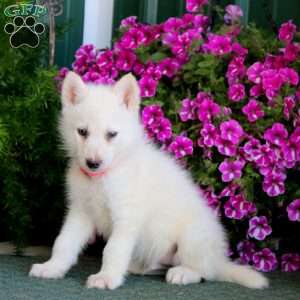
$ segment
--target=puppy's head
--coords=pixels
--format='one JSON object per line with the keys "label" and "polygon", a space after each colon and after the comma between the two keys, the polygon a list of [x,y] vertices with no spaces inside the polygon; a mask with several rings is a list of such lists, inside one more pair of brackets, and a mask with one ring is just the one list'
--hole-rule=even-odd
{"label": "puppy's head", "polygon": [[139,142],[143,132],[139,119],[140,92],[136,79],[130,74],[124,76],[113,86],[109,86],[93,85],[84,83],[80,77],[73,72],[69,72],[64,81],[62,87],[62,110],[60,124],[60,129],[63,139],[65,148],[70,156],[78,162],[80,168],[91,174],[95,174],[111,167],[113,163],[125,158],[134,148]]}

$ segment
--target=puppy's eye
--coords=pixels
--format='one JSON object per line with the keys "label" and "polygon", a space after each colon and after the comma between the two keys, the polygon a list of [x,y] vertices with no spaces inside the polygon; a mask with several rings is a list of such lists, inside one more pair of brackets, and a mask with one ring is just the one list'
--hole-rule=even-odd
{"label": "puppy's eye", "polygon": [[116,137],[118,133],[119,132],[113,131],[108,131],[106,134],[107,141],[108,140],[110,140]]}
{"label": "puppy's eye", "polygon": [[87,138],[88,134],[89,134],[87,129],[85,128],[78,128],[77,131],[79,135],[85,138]]}

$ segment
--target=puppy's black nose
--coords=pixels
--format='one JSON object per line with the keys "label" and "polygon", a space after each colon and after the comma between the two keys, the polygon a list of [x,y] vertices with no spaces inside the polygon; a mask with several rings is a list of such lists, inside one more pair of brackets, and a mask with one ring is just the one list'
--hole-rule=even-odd
{"label": "puppy's black nose", "polygon": [[94,170],[98,169],[102,162],[100,159],[100,161],[96,161],[89,159],[86,160],[86,165],[87,165],[89,169]]}

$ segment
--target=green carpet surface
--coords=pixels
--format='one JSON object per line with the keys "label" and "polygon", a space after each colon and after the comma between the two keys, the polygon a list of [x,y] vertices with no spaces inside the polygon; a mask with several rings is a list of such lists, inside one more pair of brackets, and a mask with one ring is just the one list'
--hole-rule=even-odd
{"label": "green carpet surface", "polygon": [[216,282],[207,282],[199,284],[194,284],[186,286],[179,286],[169,285],[165,282],[163,277],[147,276],[129,276],[123,286],[113,291],[104,291],[96,289],[86,289],[84,285],[88,275],[98,272],[100,266],[100,262],[93,260],[82,259],[79,264],[72,269],[64,279],[56,280],[44,280],[28,277],[28,272],[32,263],[43,262],[42,258],[4,256],[0,256],[0,300],[77,300],[81,299],[88,300],[100,299],[108,300],[147,299],[151,300],[170,299],[175,300],[179,299],[192,300],[196,299],[211,300],[257,299],[266,300],[300,300],[300,273],[283,273],[277,272],[267,275],[270,279],[270,288],[263,290],[253,290],[245,288],[235,284]]}

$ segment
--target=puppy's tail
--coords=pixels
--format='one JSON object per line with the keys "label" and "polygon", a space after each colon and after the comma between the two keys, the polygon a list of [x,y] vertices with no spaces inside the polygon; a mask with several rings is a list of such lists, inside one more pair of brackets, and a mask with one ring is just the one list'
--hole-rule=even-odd
{"label": "puppy's tail", "polygon": [[217,280],[237,283],[246,287],[251,288],[262,289],[268,287],[268,282],[267,278],[260,273],[254,270],[250,266],[239,265],[234,263],[230,261],[226,261],[219,270],[219,273],[217,277]]}

